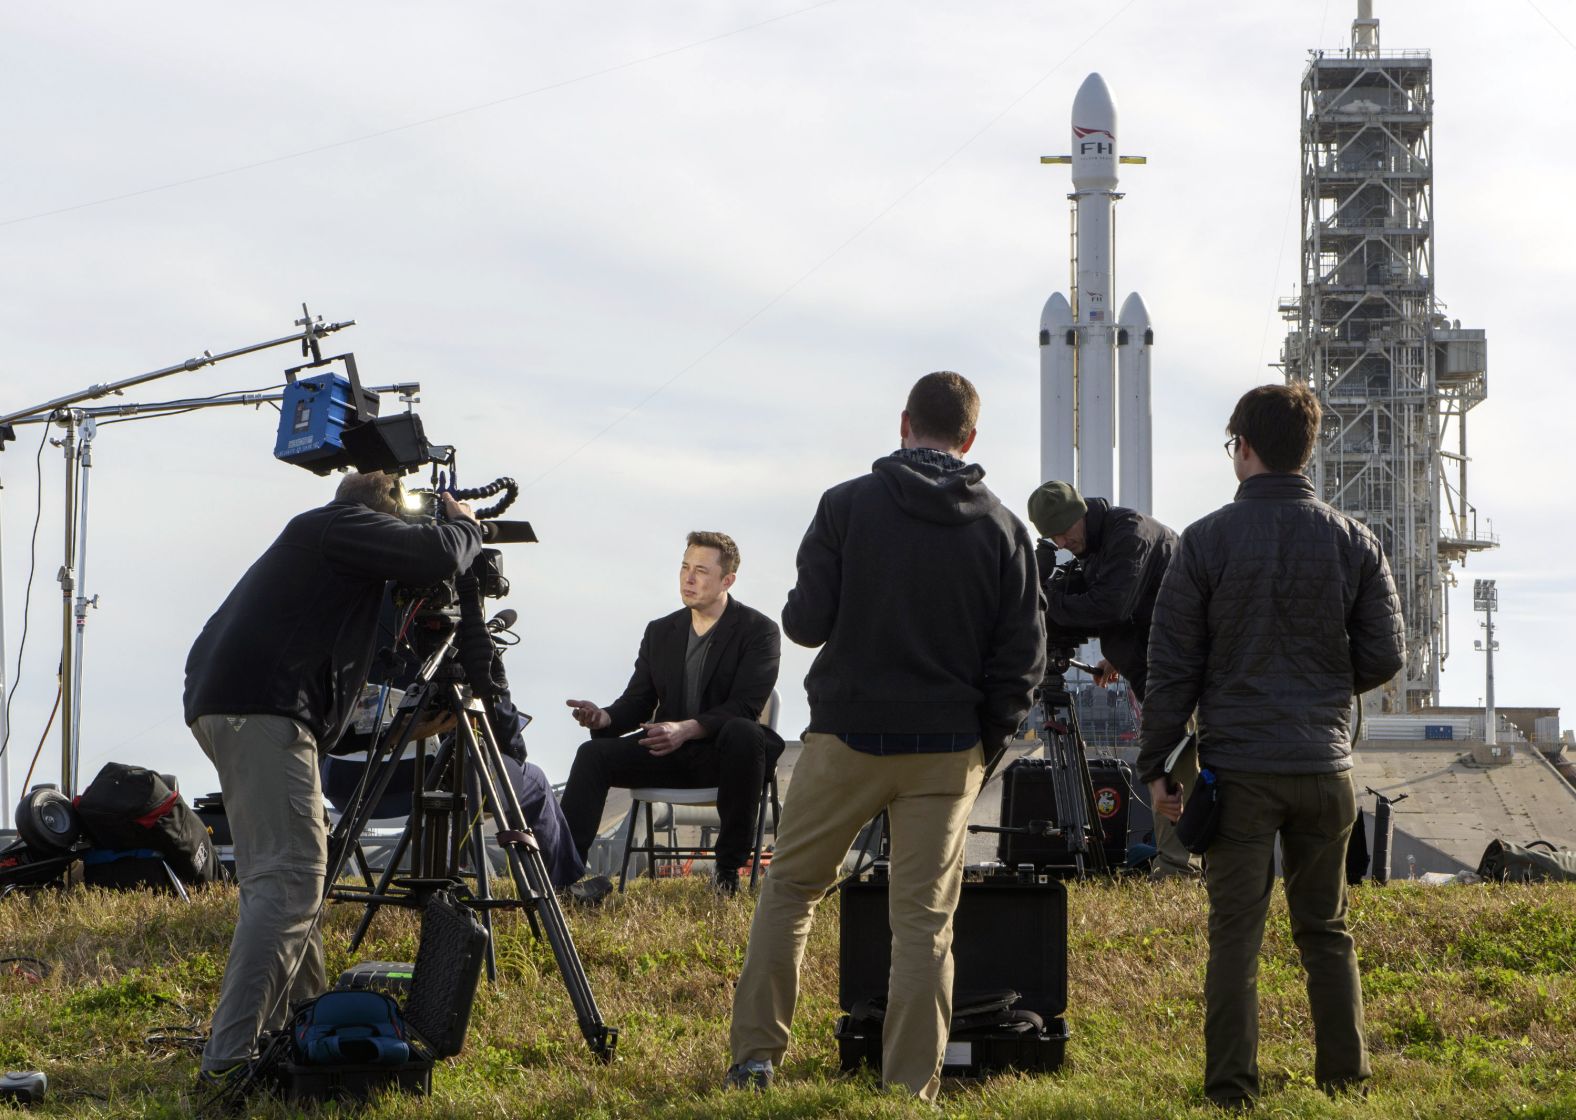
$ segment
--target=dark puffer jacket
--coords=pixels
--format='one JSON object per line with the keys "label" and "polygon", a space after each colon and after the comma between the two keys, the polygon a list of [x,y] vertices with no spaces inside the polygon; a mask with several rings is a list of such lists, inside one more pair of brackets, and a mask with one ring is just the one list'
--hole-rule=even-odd
{"label": "dark puffer jacket", "polygon": [[1381,548],[1370,531],[1316,498],[1310,480],[1299,474],[1261,474],[1243,481],[1234,502],[1193,524],[1182,534],[1180,552],[1164,579],[1155,608],[1148,655],[1149,683],[1143,714],[1138,775],[1147,782],[1161,775],[1165,756],[1182,736],[1191,711],[1199,706],[1200,764],[1224,770],[1305,775],[1350,769],[1350,698],[1390,680],[1404,662],[1404,631],[1398,595]]}
{"label": "dark puffer jacket", "polygon": [[1086,548],[1081,564],[1087,591],[1071,595],[1057,588],[1047,593],[1047,613],[1052,622],[1070,629],[1095,630],[1099,636],[1101,652],[1128,681],[1135,695],[1142,701],[1147,689],[1147,649],[1153,609],[1164,575],[1177,548],[1178,536],[1162,523],[1128,508],[1110,506],[1106,499],[1090,498],[1085,516]]}

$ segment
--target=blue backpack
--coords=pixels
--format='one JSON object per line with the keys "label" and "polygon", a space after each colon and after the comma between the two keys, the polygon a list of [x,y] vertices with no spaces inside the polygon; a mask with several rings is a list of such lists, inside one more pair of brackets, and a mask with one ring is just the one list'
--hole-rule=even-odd
{"label": "blue backpack", "polygon": [[332,990],[318,997],[298,1011],[291,1029],[295,1063],[306,1065],[402,1065],[410,1060],[412,1053],[407,1025],[396,1001],[383,992],[360,990]]}

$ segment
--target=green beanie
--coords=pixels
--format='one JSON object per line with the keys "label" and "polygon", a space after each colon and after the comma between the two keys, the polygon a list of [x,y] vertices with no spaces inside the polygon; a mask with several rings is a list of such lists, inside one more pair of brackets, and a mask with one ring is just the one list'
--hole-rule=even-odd
{"label": "green beanie", "polygon": [[1078,492],[1071,484],[1059,481],[1047,481],[1032,493],[1028,501],[1029,517],[1042,537],[1051,537],[1065,532],[1078,522],[1087,511],[1087,505]]}

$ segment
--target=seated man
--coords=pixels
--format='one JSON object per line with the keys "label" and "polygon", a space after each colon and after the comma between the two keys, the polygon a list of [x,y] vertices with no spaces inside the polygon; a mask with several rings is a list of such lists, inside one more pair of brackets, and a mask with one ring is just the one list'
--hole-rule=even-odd
{"label": "seated man", "polygon": [[736,543],[722,532],[691,532],[680,570],[680,593],[684,608],[647,625],[632,675],[622,695],[605,709],[587,700],[567,700],[576,720],[594,735],[579,748],[560,804],[580,858],[585,859],[595,838],[609,787],[717,787],[721,825],[716,844],[716,887],[726,894],[737,890],[738,870],[750,854],[759,796],[768,766],[774,766],[785,745],[777,733],[758,722],[776,684],[780,655],[780,632],[774,621],[730,597],[740,559]]}

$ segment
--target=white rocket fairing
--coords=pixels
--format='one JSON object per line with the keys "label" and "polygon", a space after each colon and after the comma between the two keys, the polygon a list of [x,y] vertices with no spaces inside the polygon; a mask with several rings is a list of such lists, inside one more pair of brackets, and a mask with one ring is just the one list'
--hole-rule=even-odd
{"label": "white rocket fairing", "polygon": [[1134,291],[1125,299],[1118,316],[1117,358],[1119,482],[1119,505],[1147,514],[1152,512],[1152,431],[1150,369],[1153,334],[1147,309],[1140,295]]}
{"label": "white rocket fairing", "polygon": [[1049,297],[1042,311],[1040,333],[1042,480],[1070,480],[1074,478],[1075,418],[1075,347],[1072,310],[1065,296],[1058,291]]}
{"label": "white rocket fairing", "polygon": [[[1116,451],[1121,442],[1121,504],[1149,513],[1150,508],[1149,355],[1152,333],[1142,300],[1130,295],[1119,318],[1113,306],[1114,274],[1114,212],[1119,162],[1116,106],[1102,76],[1090,73],[1075,96],[1072,112],[1072,156],[1055,162],[1070,162],[1075,210],[1073,288],[1070,301],[1054,294],[1045,306],[1041,324],[1042,430],[1042,474],[1045,479],[1073,480],[1083,496],[1117,500]],[[1117,384],[1119,327],[1128,326],[1125,312],[1131,307],[1143,322],[1136,335],[1128,329],[1132,374]],[[1072,397],[1076,420],[1063,414]]]}

